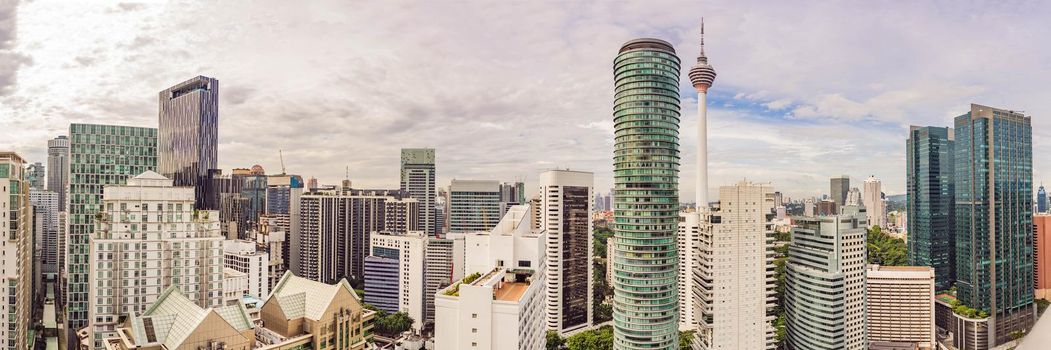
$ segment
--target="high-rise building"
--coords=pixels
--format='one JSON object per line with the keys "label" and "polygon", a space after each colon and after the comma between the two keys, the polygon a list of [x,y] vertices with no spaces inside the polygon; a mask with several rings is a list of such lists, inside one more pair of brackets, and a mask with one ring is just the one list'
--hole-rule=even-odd
{"label": "high-rise building", "polygon": [[35,247],[39,252],[40,273],[53,275],[59,273],[58,256],[63,253],[58,250],[60,237],[59,232],[59,206],[58,194],[52,191],[42,190],[30,190],[30,203],[33,208],[33,222],[35,241]]}
{"label": "high-rise building", "polygon": [[1037,194],[1037,211],[1040,213],[1048,213],[1048,202],[1047,193],[1043,185],[1041,184],[1038,189]]}
{"label": "high-rise building", "polygon": [[252,232],[253,239],[256,243],[256,250],[267,253],[269,266],[268,271],[269,280],[268,285],[271,291],[287,270],[284,261],[288,259],[283,250],[284,243],[287,239],[287,234],[284,230],[277,226],[274,219],[263,218],[256,230]]}
{"label": "high-rise building", "polygon": [[866,270],[866,318],[869,344],[873,349],[880,345],[905,344],[923,350],[937,349],[935,334],[934,270],[930,267],[922,266],[887,266],[871,265]]}
{"label": "high-rise building", "polygon": [[389,234],[402,235],[412,232],[423,232],[419,216],[419,203],[416,198],[408,197],[393,200],[389,200],[384,203],[385,221],[385,229]]}
{"label": "high-rise building", "polygon": [[1051,214],[1038,214],[1033,217],[1034,238],[1033,243],[1034,266],[1033,270],[1034,274],[1034,278],[1035,298],[1044,299],[1046,300],[1051,299]]}
{"label": "high-rise building", "polygon": [[500,199],[501,215],[507,211],[511,207],[517,205],[525,204],[528,199],[525,196],[525,186],[523,182],[507,182],[499,184],[500,192]]}
{"label": "high-rise building", "polygon": [[398,190],[371,190],[347,189],[337,191],[308,193],[301,197],[301,212],[299,236],[299,251],[291,256],[299,260],[299,269],[297,276],[327,283],[338,281],[343,278],[363,277],[364,258],[371,252],[370,244],[372,232],[386,231],[385,202],[407,198],[411,196],[406,192]]}
{"label": "high-rise building", "polygon": [[501,215],[500,194],[500,185],[498,181],[476,180],[459,180],[453,179],[450,186],[449,213],[450,232],[457,233],[463,233],[485,231],[492,229],[500,219]]}
{"label": "high-rise building", "polygon": [[804,200],[804,205],[803,203],[804,209],[803,216],[808,216],[806,217],[815,216],[816,212],[816,206],[815,202],[813,198],[808,198]]}
{"label": "high-rise building", "polygon": [[793,228],[786,267],[784,300],[787,332],[786,343],[790,349],[835,350],[867,349],[865,300],[866,236],[866,224],[864,215],[847,214],[833,216],[803,217],[795,219],[797,226]]}
{"label": "high-rise building", "polygon": [[844,205],[860,206],[859,207],[863,206],[863,200],[862,191],[856,187],[852,187],[847,193],[846,201]]}
{"label": "high-rise building", "polygon": [[59,207],[59,211],[65,212],[67,208],[66,196],[68,188],[69,168],[70,141],[66,136],[62,135],[48,141],[48,163],[46,168],[50,170],[47,174],[47,189],[54,192],[58,193]]}
{"label": "high-rise building", "polygon": [[0,246],[2,269],[0,275],[3,279],[3,283],[0,287],[0,295],[4,296],[0,305],[0,337],[3,347],[13,350],[18,349],[29,349],[32,341],[29,333],[31,322],[30,315],[32,304],[32,266],[33,242],[29,183],[26,179],[25,160],[15,153],[9,152],[0,152],[0,205],[4,208],[0,214],[0,232],[3,238]]}
{"label": "high-rise building", "polygon": [[34,189],[41,190],[45,189],[46,173],[44,165],[39,162],[30,164],[26,166],[26,180],[30,188],[30,189]]}
{"label": "high-rise building", "polygon": [[1011,333],[1028,330],[1035,323],[1036,311],[1033,296],[1032,212],[1033,208],[1032,171],[1032,138],[1031,119],[1022,113],[973,104],[969,112],[955,118],[955,204],[957,297],[964,305],[990,313],[990,347],[1012,340]]}
{"label": "high-rise building", "polygon": [[436,187],[436,159],[435,150],[431,148],[407,148],[401,150],[401,190],[406,191],[419,202],[419,219],[421,223],[421,230],[430,235],[437,235],[441,223],[437,222],[435,213]]}
{"label": "high-rise building", "polygon": [[225,240],[223,244],[224,266],[246,275],[247,285],[247,294],[259,298],[265,298],[269,295],[271,275],[270,256],[268,252],[257,249],[257,242],[253,240]]}
{"label": "high-rise building", "polygon": [[460,280],[464,277],[465,259],[465,241],[462,234],[448,235],[444,238],[428,237],[424,247],[425,261],[424,273],[425,277],[425,309],[424,324],[433,324],[435,316],[435,294],[440,290],[448,286],[454,281]]}
{"label": "high-rise building", "polygon": [[[284,242],[282,247],[283,255],[293,257],[300,248],[299,234],[300,206],[304,186],[302,178],[298,175],[279,174],[267,177],[265,211],[267,218],[276,219],[272,221],[285,232],[289,233],[289,239]],[[289,269],[293,258],[285,261],[285,269]]]}
{"label": "high-rise building", "polygon": [[908,236],[906,241],[908,264],[918,266],[929,266],[935,269],[936,289],[940,291],[949,289],[956,281],[955,268],[955,211],[954,150],[955,140],[953,128],[911,126],[907,142],[906,159],[907,207],[905,215],[898,216],[902,221],[906,216],[912,219],[904,222]]}
{"label": "high-rise building", "polygon": [[89,291],[89,240],[95,228],[94,217],[101,212],[103,186],[124,184],[127,179],[147,171],[156,169],[157,129],[151,128],[90,124],[71,124],[69,133],[70,143],[69,151],[68,204],[67,231],[65,236],[66,289],[66,332],[71,345],[77,341],[74,333],[88,325]]}
{"label": "high-rise building", "polygon": [[615,141],[614,156],[615,195],[613,228],[616,239],[613,261],[614,269],[613,285],[614,349],[671,349],[678,346],[677,252],[676,247],[678,219],[678,171],[679,157],[678,142],[680,111],[679,89],[680,61],[671,45],[663,40],[646,38],[629,41],[621,47],[614,61],[615,97],[614,106]]}
{"label": "high-rise building", "polygon": [[883,228],[887,228],[885,203],[883,199],[881,181],[871,176],[864,181],[864,189],[862,201],[862,205],[866,210],[867,220],[870,227],[875,226]]}
{"label": "high-rise building", "polygon": [[593,248],[591,210],[594,177],[593,173],[567,170],[550,170],[540,174],[541,220],[540,227],[547,231],[546,251],[547,281],[546,291],[547,305],[547,329],[564,333],[591,326],[593,322],[593,265],[591,260]]}
{"label": "high-rise building", "polygon": [[196,208],[214,210],[219,208],[206,208],[208,195],[205,190],[209,169],[217,169],[219,84],[217,79],[202,76],[198,76],[159,92],[159,121],[157,151],[159,173],[174,180],[175,186],[195,186]]}
{"label": "high-rise building", "polygon": [[371,253],[364,260],[364,302],[388,312],[406,312],[413,320],[413,328],[421,331],[425,318],[425,308],[424,247],[426,238],[420,230],[412,233],[395,235],[388,232],[377,232],[371,236]]}
{"label": "high-rise building", "polygon": [[719,207],[701,221],[709,223],[709,228],[699,230],[698,239],[694,247],[694,268],[687,276],[693,280],[691,293],[696,296],[690,300],[696,331],[695,343],[697,349],[776,349],[776,335],[771,316],[776,306],[772,300],[776,293],[773,261],[767,258],[773,254],[773,246],[766,237],[772,236],[773,189],[771,185],[742,181],[733,186],[721,186],[719,193]]}
{"label": "high-rise building", "polygon": [[829,216],[838,214],[840,209],[836,202],[832,200],[825,199],[820,201],[816,203],[816,215],[821,216]]}
{"label": "high-rise building", "polygon": [[88,315],[92,327],[89,338],[96,348],[102,347],[102,339],[114,336],[122,315],[143,313],[170,286],[178,286],[186,297],[202,307],[217,307],[222,305],[223,243],[217,212],[194,210],[195,196],[193,187],[173,187],[173,181],[149,170],[126,181],[127,185],[109,185],[105,187],[94,229],[89,241],[89,302]]}
{"label": "high-rise building", "polygon": [[832,201],[836,203],[837,206],[842,206],[846,205],[846,200],[850,185],[849,175],[842,175],[830,178],[830,196]]}
{"label": "high-rise building", "polygon": [[533,227],[535,218],[531,212],[534,208],[531,204],[512,207],[491,231],[464,233],[466,277],[438,292],[435,298],[435,349],[543,349],[545,340],[544,311],[546,276],[545,259],[546,233]]}

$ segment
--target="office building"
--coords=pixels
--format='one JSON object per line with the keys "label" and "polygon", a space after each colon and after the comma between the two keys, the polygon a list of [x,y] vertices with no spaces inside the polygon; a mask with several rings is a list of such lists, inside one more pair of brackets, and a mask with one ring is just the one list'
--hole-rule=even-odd
{"label": "office building", "polygon": [[385,230],[390,233],[402,235],[413,232],[421,231],[421,227],[419,212],[419,203],[417,199],[412,197],[390,200],[386,201],[384,210],[385,214]]}
{"label": "office building", "polygon": [[511,207],[517,205],[525,204],[528,199],[525,196],[525,186],[523,182],[506,182],[500,184],[500,199],[501,215],[507,211]]}
{"label": "office building", "polygon": [[501,215],[500,198],[500,185],[498,181],[475,180],[458,180],[454,179],[451,183],[449,193],[449,222],[450,228],[449,232],[460,233],[487,231],[493,228],[500,219]]}
{"label": "office building", "polygon": [[436,161],[435,150],[431,148],[407,148],[401,150],[401,156],[400,189],[407,192],[419,202],[419,218],[421,225],[421,230],[430,235],[437,235],[441,224],[436,218],[435,208],[436,192]]}
{"label": "office building", "polygon": [[413,328],[417,330],[423,329],[425,303],[424,252],[426,238],[421,230],[402,235],[395,235],[388,232],[377,232],[371,236],[371,254],[365,258],[364,273],[365,302],[390,313],[405,312],[414,320]]}
{"label": "office building", "polygon": [[1041,184],[1038,189],[1037,194],[1037,213],[1048,213],[1048,204],[1047,193],[1043,185]]}
{"label": "office building", "polygon": [[88,314],[92,327],[88,344],[93,344],[97,348],[102,346],[102,339],[114,336],[122,315],[143,313],[170,286],[178,286],[187,298],[204,307],[216,307],[222,305],[223,254],[223,238],[220,231],[217,212],[194,210],[194,187],[173,187],[173,181],[151,171],[146,171],[128,180],[126,185],[110,185],[105,187],[100,209],[89,243],[88,285],[90,306]]}
{"label": "office building", "polygon": [[38,252],[39,273],[46,275],[57,275],[59,271],[59,257],[62,253],[59,249],[59,211],[59,201],[57,192],[45,190],[34,190],[30,189],[30,203],[33,208],[33,217],[34,247]]}
{"label": "office building", "polygon": [[[300,207],[304,184],[300,175],[293,175],[281,174],[267,176],[265,211],[267,218],[272,219],[275,224],[288,234],[289,239],[283,242],[282,251],[284,256],[294,256],[300,249],[299,232]],[[288,269],[293,259],[288,259],[284,267]]]}
{"label": "office building", "polygon": [[864,206],[863,202],[863,198],[862,191],[856,187],[852,187],[847,193],[846,201],[844,205],[861,207]]}
{"label": "office building", "polygon": [[869,227],[878,226],[882,228],[887,228],[885,203],[883,199],[881,181],[871,176],[864,181],[864,189],[862,201],[862,205],[866,211],[867,219]]}
{"label": "office building", "polygon": [[186,349],[233,349],[245,350],[255,348],[255,333],[251,319],[244,307],[240,305],[234,305],[218,307],[202,307],[184,295],[178,287],[170,286],[143,312],[128,314],[116,330],[104,340],[101,349],[110,350],[163,350]]}
{"label": "office building", "polygon": [[346,278],[363,276],[364,258],[369,255],[370,238],[372,233],[386,230],[386,202],[409,198],[409,193],[398,190],[369,190],[347,189],[328,192],[312,192],[301,196],[301,212],[299,238],[299,251],[293,251],[292,258],[299,260],[299,270],[297,275],[308,279],[330,283]]}
{"label": "office building", "polygon": [[614,157],[615,195],[613,229],[617,238],[613,257],[614,273],[614,345],[615,349],[658,348],[668,349],[678,346],[678,320],[676,235],[678,222],[678,121],[680,117],[679,91],[680,61],[669,43],[656,39],[637,39],[624,43],[614,61],[615,99],[614,103],[615,145]]}
{"label": "office building", "polygon": [[922,266],[887,266],[871,265],[866,270],[866,318],[869,343],[872,348],[898,343],[926,350],[937,349],[935,334],[934,282],[935,277],[933,268]]}
{"label": "office building", "polygon": [[772,244],[767,239],[773,235],[772,229],[773,189],[771,185],[742,181],[732,186],[721,186],[719,192],[719,207],[701,220],[710,227],[699,230],[698,239],[694,246],[694,269],[687,274],[693,279],[690,302],[695,323],[687,326],[697,331],[694,343],[696,349],[775,349],[777,344],[773,323],[776,289],[773,261],[767,258],[774,254]]}
{"label": "office building", "polygon": [[593,242],[592,236],[593,226],[591,218],[594,175],[590,172],[563,170],[550,170],[540,174],[540,227],[547,232],[546,251],[547,280],[546,293],[547,329],[564,333],[591,326],[593,322],[593,295],[594,277],[592,260]]}
{"label": "office building", "polygon": [[4,347],[8,349],[28,349],[33,340],[30,333],[32,298],[32,257],[33,251],[32,220],[33,215],[30,203],[30,188],[26,177],[25,160],[15,153],[9,152],[0,152],[0,204],[4,210],[0,211],[0,232],[3,238],[0,243],[2,269],[0,275],[4,282],[0,288],[0,295],[4,296],[0,305],[0,312],[5,316],[0,319],[0,338]]}
{"label": "office building", "polygon": [[168,178],[173,179],[175,186],[195,186],[196,209],[215,210],[219,208],[205,208],[209,194],[205,192],[209,169],[217,169],[219,84],[217,79],[202,76],[198,76],[159,92],[159,123],[157,144],[158,172]]}
{"label": "office building", "polygon": [[1032,212],[1033,208],[1032,169],[1032,138],[1031,119],[1022,113],[973,104],[969,112],[955,119],[955,204],[957,297],[964,305],[990,313],[989,348],[1012,340],[1011,333],[1028,330],[1034,323],[1036,316],[1033,294]]}
{"label": "office building", "polygon": [[953,128],[911,126],[906,151],[907,170],[906,175],[907,197],[906,212],[898,218],[902,222],[897,226],[906,228],[908,236],[906,240],[908,264],[916,266],[929,266],[935,269],[936,289],[940,291],[948,290],[955,282],[956,255],[955,244],[955,211],[954,150],[955,140]]}
{"label": "office building", "polygon": [[225,240],[223,243],[224,265],[226,268],[235,270],[245,275],[246,285],[246,295],[249,295],[260,298],[265,298],[270,293],[270,285],[271,271],[270,256],[267,252],[257,249],[257,242],[253,240]]}
{"label": "office building", "polygon": [[128,178],[156,169],[157,129],[136,127],[90,124],[71,124],[69,134],[70,140],[68,190],[68,211],[64,251],[66,282],[66,304],[65,327],[70,345],[77,341],[74,332],[88,326],[89,254],[89,240],[95,228],[94,218],[96,214],[102,212],[101,205],[104,186],[124,184]]}
{"label": "office building", "polygon": [[36,162],[26,166],[26,181],[30,189],[42,190],[45,189],[46,173],[44,165],[40,162]]}
{"label": "office building", "polygon": [[69,157],[70,151],[70,141],[68,137],[61,135],[48,141],[48,161],[47,168],[49,171],[47,174],[47,189],[54,192],[58,193],[59,209],[61,212],[65,212],[67,208],[66,196],[68,189],[68,182],[70,170],[69,167],[70,161]]}
{"label": "office building", "polygon": [[466,277],[438,292],[435,301],[435,349],[543,349],[545,344],[544,307],[546,234],[533,228],[530,204],[511,207],[501,221],[490,231],[465,234]]}
{"label": "office building", "polygon": [[448,286],[454,281],[460,280],[464,277],[465,243],[463,235],[449,235],[444,238],[428,237],[424,243],[425,264],[424,269],[425,280],[424,303],[424,323],[426,328],[428,324],[433,325],[435,314],[435,294],[440,290]]}
{"label": "office building", "polygon": [[332,349],[364,350],[371,337],[372,319],[375,315],[374,311],[366,310],[348,282],[344,278],[334,284],[326,284],[298,277],[288,272],[281,279],[263,305],[260,312],[262,327],[257,328],[256,335],[257,343],[267,349]]}
{"label": "office building", "polygon": [[266,204],[269,179],[264,170],[260,165],[255,165],[248,169],[234,169],[232,175],[233,179],[241,179],[241,196],[247,200],[247,206],[243,213],[246,223],[240,226],[245,226],[243,233],[260,223],[260,217],[266,213]]}
{"label": "office building", "polygon": [[830,199],[839,207],[846,205],[846,199],[850,186],[850,182],[848,174],[830,178]]}
{"label": "office building", "polygon": [[1033,244],[1034,266],[1033,271],[1034,275],[1035,297],[1040,299],[1051,300],[1051,214],[1038,214],[1033,216],[1034,238]]}
{"label": "office building", "polygon": [[784,300],[786,327],[786,344],[790,349],[839,350],[867,349],[866,320],[866,284],[866,224],[864,215],[845,214],[836,216],[802,217],[795,219],[797,227],[793,228],[786,269]]}

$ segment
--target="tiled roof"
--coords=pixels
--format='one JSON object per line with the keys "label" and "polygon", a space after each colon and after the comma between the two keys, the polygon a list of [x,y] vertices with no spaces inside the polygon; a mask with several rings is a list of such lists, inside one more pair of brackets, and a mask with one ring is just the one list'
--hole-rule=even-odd
{"label": "tiled roof", "polygon": [[221,317],[234,328],[240,331],[252,328],[252,324],[243,305],[237,305],[218,308],[201,308],[182,294],[176,286],[171,286],[140,316],[134,316],[130,318],[131,333],[139,344],[156,343],[163,343],[167,349],[175,349],[179,347],[210,313],[214,312]]}
{"label": "tiled roof", "polygon": [[303,317],[314,320],[318,320],[322,318],[325,310],[331,303],[340,288],[345,288],[357,301],[357,297],[349,283],[345,279],[336,284],[331,285],[295,276],[290,272],[286,272],[269,296],[264,304],[276,300],[288,319]]}

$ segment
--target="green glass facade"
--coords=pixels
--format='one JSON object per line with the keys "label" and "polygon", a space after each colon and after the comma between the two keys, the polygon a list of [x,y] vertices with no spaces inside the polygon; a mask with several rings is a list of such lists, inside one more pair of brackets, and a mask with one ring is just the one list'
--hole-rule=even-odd
{"label": "green glass facade", "polygon": [[88,124],[71,124],[69,132],[70,139],[68,204],[66,278],[66,311],[67,331],[73,332],[88,325],[88,270],[89,256],[88,238],[93,231],[93,220],[101,202],[104,185],[124,185],[127,179],[148,170],[157,170],[157,128],[151,128]]}
{"label": "green glass facade", "polygon": [[907,244],[909,265],[918,266],[929,266],[935,269],[936,290],[948,290],[955,281],[955,228],[953,148],[954,144],[953,129],[942,127],[911,127],[906,147],[907,169],[906,173],[907,189],[907,201],[908,235]]}
{"label": "green glass facade", "polygon": [[670,43],[655,39],[636,39],[624,44],[614,62],[615,94],[614,110],[615,138],[614,160],[615,174],[614,230],[616,239],[613,260],[613,283],[614,349],[678,349],[678,329],[677,258],[676,239],[678,219],[678,189],[680,98],[679,89],[680,61]]}
{"label": "green glass facade", "polygon": [[1032,138],[1031,119],[1022,113],[971,104],[971,112],[955,118],[955,205],[957,298],[964,304],[991,313],[993,328],[989,341],[999,344],[1010,340],[1010,333],[1020,330],[1027,330],[1035,320],[1034,295],[1032,210],[1034,205],[1032,182]]}

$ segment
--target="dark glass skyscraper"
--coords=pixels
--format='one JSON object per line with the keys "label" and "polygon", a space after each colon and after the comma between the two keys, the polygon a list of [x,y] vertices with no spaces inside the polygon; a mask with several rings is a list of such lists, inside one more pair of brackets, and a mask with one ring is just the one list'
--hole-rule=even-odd
{"label": "dark glass skyscraper", "polygon": [[614,62],[615,99],[614,104],[615,145],[614,152],[615,181],[614,228],[615,236],[612,283],[613,287],[614,349],[678,349],[678,288],[677,233],[679,205],[678,189],[680,98],[679,88],[680,62],[672,45],[662,40],[645,38],[629,41],[622,46]]}
{"label": "dark glass skyscraper", "polygon": [[207,188],[208,170],[217,168],[217,144],[219,85],[216,79],[202,76],[198,76],[159,92],[159,122],[157,152],[159,172],[174,181],[175,186],[195,186],[196,203],[194,208],[201,209],[218,210],[218,208],[208,208],[208,196],[205,192]]}
{"label": "dark glass skyscraper", "polygon": [[955,281],[955,223],[953,147],[954,143],[953,129],[942,127],[924,127],[912,126],[906,147],[907,170],[906,175],[907,186],[908,248],[909,265],[929,266],[935,269],[936,290],[948,290]]}
{"label": "dark glass skyscraper", "polygon": [[849,175],[841,175],[843,176],[832,177],[830,180],[830,193],[831,199],[835,202],[837,207],[841,207],[845,205],[850,186]]}
{"label": "dark glass skyscraper", "polygon": [[1043,185],[1038,187],[1037,196],[1037,211],[1040,213],[1046,213],[1048,209],[1048,200],[1046,191]]}
{"label": "dark glass skyscraper", "polygon": [[962,303],[977,309],[988,311],[991,316],[990,347],[1011,340],[1011,332],[1028,330],[1035,320],[1034,293],[1032,212],[1033,208],[1032,183],[1032,138],[1031,119],[1022,113],[972,104],[970,112],[955,118],[955,177],[957,296]]}

